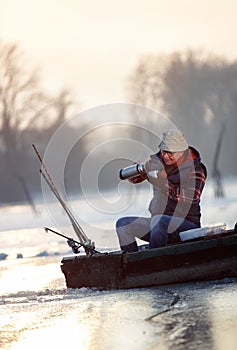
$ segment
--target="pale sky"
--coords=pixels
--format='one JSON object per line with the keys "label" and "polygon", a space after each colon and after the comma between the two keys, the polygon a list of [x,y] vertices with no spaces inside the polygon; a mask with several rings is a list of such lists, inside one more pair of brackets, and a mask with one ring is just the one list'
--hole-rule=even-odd
{"label": "pale sky", "polygon": [[71,89],[78,100],[82,102],[83,108],[89,108],[97,105],[115,102],[128,102],[125,93],[125,81],[142,54],[155,54],[170,53],[176,50],[201,49],[233,59],[237,59],[237,1],[231,0],[118,0],[0,0],[0,39],[6,42],[13,42],[18,43],[29,59],[33,67],[40,67],[42,80],[45,86],[51,91],[56,92],[65,87]]}

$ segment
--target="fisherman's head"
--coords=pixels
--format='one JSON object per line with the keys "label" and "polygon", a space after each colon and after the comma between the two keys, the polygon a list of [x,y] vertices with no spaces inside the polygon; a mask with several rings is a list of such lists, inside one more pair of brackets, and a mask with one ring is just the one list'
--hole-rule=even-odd
{"label": "fisherman's head", "polygon": [[189,147],[186,141],[182,132],[176,129],[169,129],[171,130],[164,131],[162,140],[159,146],[163,160],[166,165],[171,165],[177,162],[184,154],[184,153]]}

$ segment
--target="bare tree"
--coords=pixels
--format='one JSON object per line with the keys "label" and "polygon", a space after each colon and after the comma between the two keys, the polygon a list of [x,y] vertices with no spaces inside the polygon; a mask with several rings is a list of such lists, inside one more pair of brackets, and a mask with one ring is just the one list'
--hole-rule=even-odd
{"label": "bare tree", "polygon": [[220,156],[220,152],[223,141],[225,131],[226,127],[226,124],[222,123],[222,125],[219,136],[217,141],[213,164],[212,174],[214,182],[214,189],[215,197],[219,198],[224,197],[224,192],[222,178],[221,172],[218,165],[219,160]]}
{"label": "bare tree", "polygon": [[1,44],[0,49],[0,74],[1,78],[0,83],[0,103],[1,125],[0,133],[2,141],[2,145],[5,149],[5,153],[13,162],[14,154],[21,149],[21,133],[34,123],[38,116],[48,108],[49,102],[47,98],[38,90],[38,80],[36,72],[25,72],[22,67],[24,67],[24,62],[22,62],[22,55],[16,45],[5,45]]}
{"label": "bare tree", "polygon": [[38,130],[39,134],[41,130],[53,132],[65,119],[67,114],[68,109],[72,103],[69,94],[68,90],[63,90],[56,98],[50,97],[41,90],[38,71],[28,69],[28,65],[24,54],[20,50],[17,45],[7,44],[0,42],[0,152],[3,156],[5,166],[1,168],[0,172],[5,174],[5,179],[7,173],[18,181],[23,191],[29,199],[29,192],[27,189],[26,179],[27,175],[24,166],[27,161],[27,155],[29,147],[28,140],[31,131]]}
{"label": "bare tree", "polygon": [[[165,71],[166,61],[164,57],[159,57],[159,61],[156,56],[147,55],[142,57],[135,68],[135,69],[129,77],[128,79],[127,88],[129,99],[133,102],[138,105],[143,105],[147,107],[158,111],[161,110],[162,102],[161,93],[163,89],[164,79],[163,75]],[[139,107],[136,116],[141,122],[143,118],[144,120],[144,115],[139,116]]]}

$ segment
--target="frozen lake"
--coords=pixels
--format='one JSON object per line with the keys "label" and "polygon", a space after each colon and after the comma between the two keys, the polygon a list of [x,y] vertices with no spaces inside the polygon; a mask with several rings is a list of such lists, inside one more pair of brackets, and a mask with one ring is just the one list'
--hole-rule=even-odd
{"label": "frozen lake", "polygon": [[[0,212],[0,253],[7,254],[7,258],[0,261],[0,348],[12,350],[45,349],[52,347],[58,349],[102,350],[111,349],[145,350],[194,349],[233,350],[237,349],[237,278],[218,281],[167,286],[152,288],[115,291],[100,291],[84,289],[76,290],[66,289],[63,275],[60,269],[60,262],[63,256],[71,254],[65,240],[57,235],[44,232],[43,227],[48,226],[75,238],[66,217],[58,204],[52,203],[52,209],[47,210],[43,204],[37,205],[38,215],[34,214],[28,206],[24,205],[1,207]],[[118,243],[114,229],[114,223],[118,215],[97,212],[82,200],[76,200],[71,204],[75,213],[79,213],[78,219],[88,235],[96,244],[97,250],[109,250],[118,249]],[[202,202],[202,226],[220,223],[226,223],[228,228],[232,228],[237,220],[237,181],[229,179],[225,186],[226,197],[218,200],[214,198],[211,184],[207,185]],[[118,216],[138,214],[143,210],[140,199],[127,206]],[[141,192],[137,196],[148,199],[149,194]],[[111,196],[110,203],[117,199]],[[16,258],[18,254],[23,255],[21,259]]]}

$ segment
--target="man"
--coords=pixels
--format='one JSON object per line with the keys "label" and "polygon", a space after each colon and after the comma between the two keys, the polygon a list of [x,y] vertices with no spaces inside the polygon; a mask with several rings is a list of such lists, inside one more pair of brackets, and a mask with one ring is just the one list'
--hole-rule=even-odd
{"label": "man", "polygon": [[153,197],[148,208],[152,217],[123,217],[118,220],[116,224],[116,229],[120,244],[122,250],[128,252],[136,252],[138,248],[135,237],[147,241],[150,249],[161,247],[171,243],[175,243],[180,241],[179,232],[200,227],[200,199],[207,175],[206,168],[201,162],[200,156],[197,150],[188,145],[182,133],[178,130],[172,129],[164,132],[162,141],[159,146],[160,150],[157,154],[151,155],[149,160],[145,164],[145,173],[129,180],[135,184],[147,180],[153,185]]}

